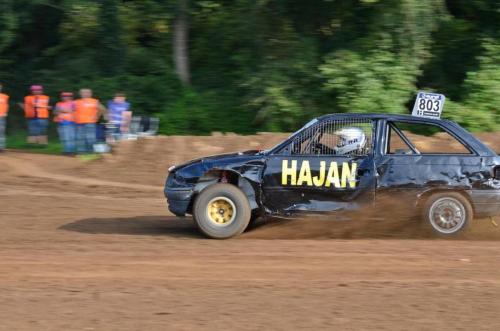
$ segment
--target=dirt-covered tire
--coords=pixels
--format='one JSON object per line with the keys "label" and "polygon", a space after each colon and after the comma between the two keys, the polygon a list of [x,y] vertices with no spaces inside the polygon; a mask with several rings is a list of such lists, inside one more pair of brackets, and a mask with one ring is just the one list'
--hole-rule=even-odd
{"label": "dirt-covered tire", "polygon": [[455,235],[463,231],[472,222],[474,215],[473,209],[471,203],[462,194],[455,192],[444,192],[431,195],[426,201],[422,210],[422,218],[427,229],[431,230],[436,234],[442,236],[450,236]]}
{"label": "dirt-covered tire", "polygon": [[193,213],[193,217],[200,231],[210,238],[219,239],[224,239],[239,235],[246,229],[250,221],[251,213],[249,202],[246,196],[238,187],[228,184],[214,184],[203,190],[197,197],[194,204]]}

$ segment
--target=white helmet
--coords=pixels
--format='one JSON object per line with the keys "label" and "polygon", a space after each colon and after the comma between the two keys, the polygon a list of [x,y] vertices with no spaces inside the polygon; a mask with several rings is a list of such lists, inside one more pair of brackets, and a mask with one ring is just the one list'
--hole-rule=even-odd
{"label": "white helmet", "polygon": [[334,132],[339,138],[337,145],[334,149],[335,153],[339,155],[345,155],[354,152],[358,151],[362,151],[365,146],[367,142],[366,136],[362,129],[355,127],[346,127]]}

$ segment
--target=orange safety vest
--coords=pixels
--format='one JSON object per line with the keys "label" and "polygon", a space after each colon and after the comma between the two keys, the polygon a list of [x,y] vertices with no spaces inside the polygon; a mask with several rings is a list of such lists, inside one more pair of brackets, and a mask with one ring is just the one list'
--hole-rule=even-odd
{"label": "orange safety vest", "polygon": [[98,119],[99,107],[99,100],[92,98],[85,98],[83,99],[79,99],[75,101],[75,122],[79,124],[87,124],[96,123]]}
{"label": "orange safety vest", "polygon": [[[57,115],[54,119],[55,122],[60,122],[65,121],[74,122],[74,115],[75,103],[72,101],[61,101],[63,102],[58,102],[56,105]],[[61,112],[61,110],[65,110],[65,112]]]}
{"label": "orange safety vest", "polygon": [[44,95],[30,95],[25,97],[25,101],[24,108],[26,118],[38,118],[47,119],[49,116],[49,97]]}
{"label": "orange safety vest", "polygon": [[0,117],[6,117],[9,109],[9,96],[5,94],[1,93],[0,94]]}

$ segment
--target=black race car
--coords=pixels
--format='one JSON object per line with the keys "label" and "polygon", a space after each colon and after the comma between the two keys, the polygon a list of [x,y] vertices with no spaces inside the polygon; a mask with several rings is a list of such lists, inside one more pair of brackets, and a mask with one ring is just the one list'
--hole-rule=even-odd
{"label": "black race car", "polygon": [[422,118],[404,115],[358,114],[333,114],[314,119],[274,148],[264,151],[251,151],[206,157],[170,168],[164,191],[171,212],[178,216],[192,214],[197,225],[204,234],[213,238],[228,238],[242,233],[253,219],[264,215],[289,216],[300,214],[356,212],[360,210],[405,211],[421,216],[424,225],[442,235],[453,235],[464,229],[474,216],[492,216],[500,214],[500,156],[454,122],[446,120]]}

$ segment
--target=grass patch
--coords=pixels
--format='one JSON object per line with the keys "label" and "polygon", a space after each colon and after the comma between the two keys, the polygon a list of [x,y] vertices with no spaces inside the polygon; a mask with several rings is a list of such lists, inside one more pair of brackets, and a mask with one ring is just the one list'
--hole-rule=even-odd
{"label": "grass patch", "polygon": [[88,162],[97,160],[101,159],[101,155],[99,154],[82,154],[77,156],[78,159],[84,162]]}
{"label": "grass patch", "polygon": [[36,153],[49,154],[61,154],[63,150],[62,145],[56,140],[54,138],[50,139],[48,145],[43,145],[31,144],[27,143],[26,139],[26,135],[21,133],[11,134],[7,136],[6,147],[10,149],[24,150]]}

